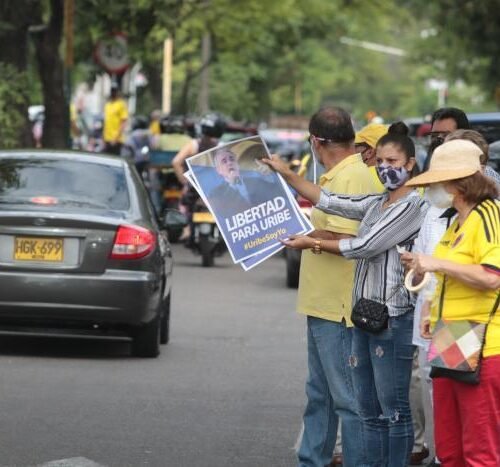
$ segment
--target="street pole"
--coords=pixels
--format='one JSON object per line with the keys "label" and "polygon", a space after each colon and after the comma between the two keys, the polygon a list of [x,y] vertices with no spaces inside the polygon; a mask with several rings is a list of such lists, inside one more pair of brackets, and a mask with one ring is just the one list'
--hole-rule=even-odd
{"label": "street pole", "polygon": [[162,112],[165,114],[170,114],[171,110],[172,79],[172,69],[173,47],[173,40],[169,36],[164,42],[163,65],[163,76],[162,99]]}

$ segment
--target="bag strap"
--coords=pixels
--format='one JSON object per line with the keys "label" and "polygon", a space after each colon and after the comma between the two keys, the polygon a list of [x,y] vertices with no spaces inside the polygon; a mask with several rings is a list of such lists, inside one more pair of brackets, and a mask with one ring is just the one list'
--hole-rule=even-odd
{"label": "bag strap", "polygon": [[442,317],[443,305],[444,301],[444,297],[446,282],[446,275],[444,275],[443,280],[439,302],[438,316],[438,320],[440,320]]}
{"label": "bag strap", "polygon": [[392,294],[385,300],[384,305],[388,305],[387,304],[392,297],[394,297],[399,290],[399,289],[404,288],[404,284],[400,284],[402,285],[397,286],[394,290]]}
{"label": "bag strap", "polygon": [[488,324],[490,323],[494,316],[497,310],[500,303],[500,291],[497,295],[497,297],[494,304],[489,316]]}

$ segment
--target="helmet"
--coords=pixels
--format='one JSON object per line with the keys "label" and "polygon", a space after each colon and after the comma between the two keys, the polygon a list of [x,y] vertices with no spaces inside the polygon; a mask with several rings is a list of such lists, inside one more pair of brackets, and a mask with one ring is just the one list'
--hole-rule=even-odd
{"label": "helmet", "polygon": [[226,123],[224,119],[220,115],[213,113],[204,116],[200,121],[201,131],[203,135],[215,138],[220,138],[225,131],[226,127]]}
{"label": "helmet", "polygon": [[160,128],[162,133],[172,134],[173,133],[185,133],[185,126],[184,121],[182,117],[167,116],[160,119]]}
{"label": "helmet", "polygon": [[131,126],[133,131],[134,130],[139,130],[139,129],[143,130],[148,129],[149,123],[148,119],[145,116],[139,115],[133,118]]}

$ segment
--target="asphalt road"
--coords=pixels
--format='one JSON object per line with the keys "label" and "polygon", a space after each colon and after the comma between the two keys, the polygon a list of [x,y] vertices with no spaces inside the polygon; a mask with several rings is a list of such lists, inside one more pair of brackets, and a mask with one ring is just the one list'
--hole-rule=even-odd
{"label": "asphalt road", "polygon": [[228,255],[219,259],[214,269],[201,268],[200,259],[176,244],[174,251],[176,262],[173,296],[171,341],[157,360],[130,358],[128,343],[34,337],[0,336],[0,466],[89,467],[105,466],[204,467],[242,466],[293,466],[295,458],[293,448],[300,426],[303,407],[306,366],[304,319],[294,312],[296,291],[286,289],[284,282],[285,265],[283,258],[275,257],[248,273],[232,264]]}

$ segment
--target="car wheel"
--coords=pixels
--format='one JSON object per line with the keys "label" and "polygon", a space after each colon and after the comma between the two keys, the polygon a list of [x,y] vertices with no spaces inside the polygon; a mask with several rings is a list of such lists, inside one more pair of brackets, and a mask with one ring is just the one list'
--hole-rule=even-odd
{"label": "car wheel", "polygon": [[160,317],[159,315],[150,322],[138,328],[132,342],[132,354],[137,357],[148,358],[156,358],[160,352]]}
{"label": "car wheel", "polygon": [[202,258],[202,267],[210,267],[214,266],[214,255],[213,246],[208,236],[204,235],[200,235],[199,241],[199,245],[200,251]]}
{"label": "car wheel", "polygon": [[183,231],[181,230],[175,229],[177,230],[169,229],[171,230],[167,230],[168,236],[170,243],[177,243],[182,235]]}
{"label": "car wheel", "polygon": [[170,314],[171,292],[166,299],[163,309],[163,315],[161,320],[160,339],[160,344],[167,344],[169,341],[169,334],[170,318]]}

